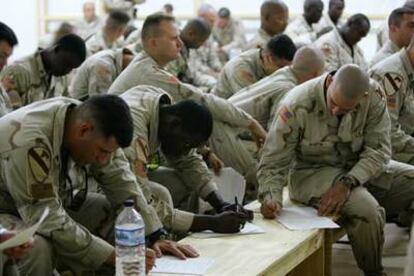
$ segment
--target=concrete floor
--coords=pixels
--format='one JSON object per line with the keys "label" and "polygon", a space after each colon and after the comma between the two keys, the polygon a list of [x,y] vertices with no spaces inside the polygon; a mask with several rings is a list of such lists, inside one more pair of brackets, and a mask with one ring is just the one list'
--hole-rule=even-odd
{"label": "concrete floor", "polygon": [[[406,261],[406,251],[409,239],[408,231],[398,227],[394,224],[387,224],[385,228],[385,242],[383,254],[383,265],[388,276],[402,276],[404,273],[404,269]],[[338,243],[334,245],[333,254],[333,276],[363,276],[363,273],[358,268],[354,259],[350,245]],[[345,238],[342,240],[346,240],[346,236]]]}

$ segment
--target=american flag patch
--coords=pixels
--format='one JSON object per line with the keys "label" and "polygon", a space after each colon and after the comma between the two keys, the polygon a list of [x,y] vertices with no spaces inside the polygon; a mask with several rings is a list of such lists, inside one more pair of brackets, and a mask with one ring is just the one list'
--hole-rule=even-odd
{"label": "american flag patch", "polygon": [[280,118],[285,122],[286,122],[291,118],[293,117],[293,114],[289,111],[287,107],[286,108],[285,106],[280,109],[279,114]]}

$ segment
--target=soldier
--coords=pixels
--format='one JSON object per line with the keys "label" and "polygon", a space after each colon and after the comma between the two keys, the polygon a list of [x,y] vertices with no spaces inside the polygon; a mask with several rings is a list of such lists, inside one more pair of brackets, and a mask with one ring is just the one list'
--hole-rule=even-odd
{"label": "soldier", "polygon": [[96,15],[95,8],[95,2],[93,1],[88,1],[83,4],[83,20],[79,22],[76,26],[77,30],[77,34],[84,39],[85,39],[96,33],[101,29],[104,24],[103,20],[98,16]]}
{"label": "soldier", "polygon": [[314,29],[314,24],[318,23],[322,16],[323,8],[324,6],[322,0],[305,0],[304,5],[304,13],[289,24],[286,29],[285,34],[292,38],[297,46],[310,44],[326,32],[325,30],[318,32]]}
{"label": "soldier", "polygon": [[[123,100],[113,95],[102,95],[93,97],[82,103],[72,99],[60,97],[38,102],[8,114],[0,121],[0,132],[3,138],[0,144],[0,167],[1,171],[0,186],[0,216],[4,227],[18,226],[23,223],[30,224],[37,221],[46,207],[50,209],[49,214],[40,226],[34,238],[34,247],[30,254],[18,264],[23,275],[52,275],[56,259],[79,275],[91,273],[106,264],[114,268],[115,262],[115,250],[111,244],[115,210],[119,208],[126,199],[133,199],[145,222],[145,228],[150,247],[155,248],[159,257],[162,251],[171,253],[184,258],[184,254],[191,256],[197,256],[191,247],[178,245],[169,241],[159,241],[164,232],[155,212],[148,204],[120,147],[128,147],[133,137],[133,124],[129,109]],[[105,195],[89,192],[86,176],[87,172],[97,180]],[[84,171],[85,179],[80,179],[69,172],[71,164]],[[148,254],[147,266],[153,263],[154,255]]]}
{"label": "soldier", "polygon": [[212,33],[210,27],[203,19],[199,18],[188,21],[184,29],[180,33],[180,39],[182,40],[183,44],[180,51],[180,55],[178,59],[176,59],[168,64],[167,69],[182,81],[196,86],[201,88],[207,92],[210,91],[217,82],[215,78],[205,73],[201,72],[189,66],[189,51],[200,48]]}
{"label": "soldier", "polygon": [[[377,40],[377,50],[380,50],[385,44],[388,41],[389,37],[388,16],[387,18],[381,25],[377,30],[376,34]],[[401,7],[405,8],[414,9],[414,1],[411,0],[407,0],[403,6]]]}
{"label": "soldier", "polygon": [[[221,71],[222,65],[219,59],[218,52],[218,44],[214,39],[212,35],[210,35],[206,42],[202,46],[195,50],[190,51],[190,57],[189,59],[190,67],[202,73],[205,73],[217,78],[219,72]],[[202,18],[209,24],[211,29],[214,27],[217,17],[216,11],[210,4],[203,3],[200,7],[198,11],[198,17]]]}
{"label": "soldier", "polygon": [[213,115],[214,121],[212,137],[209,142],[213,150],[223,161],[228,166],[232,167],[246,177],[252,177],[255,181],[256,162],[251,155],[243,146],[239,140],[235,129],[245,129],[249,130],[259,146],[261,141],[265,136],[265,132],[258,122],[241,110],[236,108],[224,100],[213,95],[204,93],[192,86],[181,82],[173,75],[164,69],[167,64],[178,57],[182,43],[179,38],[178,31],[174,23],[174,18],[159,13],[148,16],[144,23],[142,30],[142,38],[144,49],[121,74],[114,82],[110,88],[109,93],[120,95],[132,87],[139,85],[150,85],[161,88],[169,94],[174,101],[179,101],[187,99],[194,100],[207,106]]}
{"label": "soldier", "polygon": [[219,54],[220,60],[224,63],[228,61],[231,58],[235,56],[235,53],[240,53],[244,48],[246,44],[245,30],[242,22],[232,17],[229,8],[221,8],[218,12],[218,18],[212,30],[213,37],[219,45]]}
{"label": "soldier", "polygon": [[[411,207],[414,197],[414,187],[413,183],[414,167],[409,165],[390,160],[391,147],[390,142],[390,122],[383,93],[378,85],[369,79],[368,75],[355,65],[343,65],[335,75],[327,74],[298,86],[289,92],[280,104],[277,118],[273,122],[266,141],[258,173],[259,185],[259,199],[262,204],[261,211],[265,218],[272,219],[281,211],[283,186],[288,183],[291,198],[307,205],[315,207],[322,216],[339,215],[338,223],[346,229],[358,266],[367,275],[384,275],[381,257],[384,238],[383,230],[386,210],[387,218],[392,218],[411,213]],[[407,225],[411,225],[411,221],[406,221]]]}
{"label": "soldier", "polygon": [[279,103],[288,92],[296,86],[304,82],[321,75],[324,70],[324,58],[323,53],[318,49],[313,47],[303,46],[296,52],[291,65],[285,67],[276,71],[272,74],[253,84],[239,91],[228,99],[228,101],[248,113],[266,128],[270,127],[279,105]]}
{"label": "soldier", "polygon": [[387,97],[387,104],[388,110],[391,120],[391,132],[392,158],[405,163],[414,164],[414,139],[412,135],[414,134],[414,127],[412,123],[414,116],[414,96],[413,75],[414,71],[413,67],[414,61],[414,36],[407,49],[403,49],[375,65],[370,71],[372,78],[378,81],[384,90]]}
{"label": "soldier", "polygon": [[393,10],[388,18],[388,22],[389,38],[382,47],[376,54],[372,59],[370,63],[370,67],[371,67],[397,52],[403,47],[407,47],[414,32],[414,10],[404,7]]}
{"label": "soldier", "polygon": [[404,276],[410,276],[414,274],[414,238],[411,237],[414,237],[414,227],[411,227],[411,231],[410,240],[408,247],[407,254],[407,258],[408,260],[405,269]]}
{"label": "soldier", "polygon": [[368,65],[364,57],[363,51],[357,44],[360,40],[368,34],[370,27],[369,19],[364,14],[355,14],[349,18],[343,27],[333,30],[319,38],[314,44],[324,52],[326,64],[326,71],[332,71],[337,70],[342,66],[346,64],[355,64],[359,66],[364,70],[368,70]]}
{"label": "soldier", "polygon": [[269,40],[274,36],[278,34],[282,34],[285,30],[288,23],[289,13],[288,7],[283,1],[279,0],[266,0],[261,6],[260,13],[260,17],[261,25],[254,37],[247,43],[246,50],[254,48],[264,48]]}
{"label": "soldier", "polygon": [[104,94],[108,91],[110,86],[123,70],[127,67],[134,57],[134,54],[129,50],[125,48],[114,50],[107,50],[99,52],[86,59],[84,63],[78,69],[71,83],[70,93],[71,97],[82,101],[93,95]]}
{"label": "soldier", "polygon": [[17,107],[29,104],[36,101],[63,95],[67,95],[68,91],[67,75],[75,68],[76,68],[85,60],[86,54],[85,42],[75,34],[70,34],[61,38],[51,47],[37,52],[12,64],[4,69],[1,75],[1,81],[3,82],[7,79],[12,80],[13,84],[5,90],[10,94],[14,95],[12,102],[13,107]]}
{"label": "soldier", "polygon": [[106,20],[105,24],[100,31],[96,33],[92,36],[86,39],[86,46],[90,55],[103,50],[108,49],[112,49],[114,50],[123,46],[124,42],[122,38],[123,34],[130,19],[128,15],[120,11],[112,11]]}
{"label": "soldier", "polygon": [[[152,203],[163,223],[169,229],[183,233],[207,230],[226,233],[237,232],[247,219],[247,211],[241,208],[239,212],[233,212],[229,210],[236,211],[236,206],[225,202],[217,192],[217,188],[207,168],[203,162],[197,155],[194,149],[205,143],[211,134],[213,121],[209,110],[205,107],[192,101],[182,101],[176,104],[172,104],[172,99],[161,89],[151,86],[137,86],[123,93],[121,98],[125,100],[131,109],[134,125],[134,137],[131,146],[124,151],[136,175],[140,179],[140,183],[147,199],[151,199]],[[187,195],[165,192],[161,195],[157,195],[155,191],[163,187],[156,183],[148,181],[147,167],[157,152],[159,147],[163,155],[168,160],[168,167],[173,169],[181,180],[181,187],[173,187],[173,190],[187,191]],[[218,215],[213,216],[199,215],[175,209],[171,197],[187,198],[191,189],[213,206]]]}
{"label": "soldier", "polygon": [[104,0],[104,7],[108,14],[114,11],[120,11],[128,15],[131,19],[135,19],[136,17],[137,10],[135,7],[135,5],[141,4],[145,2],[145,0]]}
{"label": "soldier", "polygon": [[343,26],[345,22],[341,19],[345,5],[344,0],[330,0],[329,2],[328,9],[328,13],[323,15],[322,17],[317,24],[316,29],[316,30],[321,31],[325,31],[330,30]]}
{"label": "soldier", "polygon": [[287,35],[279,34],[268,41],[265,48],[258,48],[249,50],[230,61],[224,66],[219,76],[218,81],[213,93],[218,96],[227,99],[245,87],[255,83],[265,77],[269,75],[278,69],[282,68],[290,64],[296,51],[296,47],[292,40]]}
{"label": "soldier", "polygon": [[[13,53],[13,48],[18,44],[18,40],[13,30],[8,26],[0,21],[0,73],[2,72],[3,68],[7,65],[8,59]],[[11,101],[7,92],[6,91],[11,89],[14,84],[12,77],[6,77],[1,79],[0,86],[0,117],[4,116],[7,113],[12,110],[12,106]]]}

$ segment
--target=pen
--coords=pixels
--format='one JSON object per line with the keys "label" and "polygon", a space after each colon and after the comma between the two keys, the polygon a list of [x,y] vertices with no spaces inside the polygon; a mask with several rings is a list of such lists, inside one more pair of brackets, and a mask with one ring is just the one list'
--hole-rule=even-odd
{"label": "pen", "polygon": [[235,200],[236,210],[237,214],[239,211],[239,207],[237,197],[236,195]]}

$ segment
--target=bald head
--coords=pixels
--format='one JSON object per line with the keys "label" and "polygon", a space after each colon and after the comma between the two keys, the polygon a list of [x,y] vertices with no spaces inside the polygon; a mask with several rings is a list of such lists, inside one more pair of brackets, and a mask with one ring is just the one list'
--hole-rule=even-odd
{"label": "bald head", "polygon": [[261,27],[265,32],[271,36],[276,35],[280,33],[283,33],[287,26],[289,13],[287,5],[283,1],[279,0],[266,0],[261,6],[261,11],[260,9],[261,17]]}
{"label": "bald head", "polygon": [[210,26],[211,27],[213,27],[217,17],[217,13],[215,9],[212,5],[205,3],[203,3],[198,10],[198,16],[204,19]]}
{"label": "bald head", "polygon": [[309,24],[313,24],[319,22],[319,21],[322,16],[323,9],[324,5],[322,1],[320,0],[305,0],[304,5],[304,13],[303,15],[308,23]]}
{"label": "bald head", "polygon": [[291,68],[295,74],[298,78],[300,82],[303,82],[321,75],[324,70],[325,65],[324,56],[323,52],[318,48],[309,46],[302,47],[296,52],[291,65]]}
{"label": "bald head", "polygon": [[340,68],[334,76],[332,84],[346,99],[352,100],[359,99],[364,96],[365,92],[369,90],[369,77],[367,73],[361,70],[361,68],[356,65],[352,64],[348,64]]}

